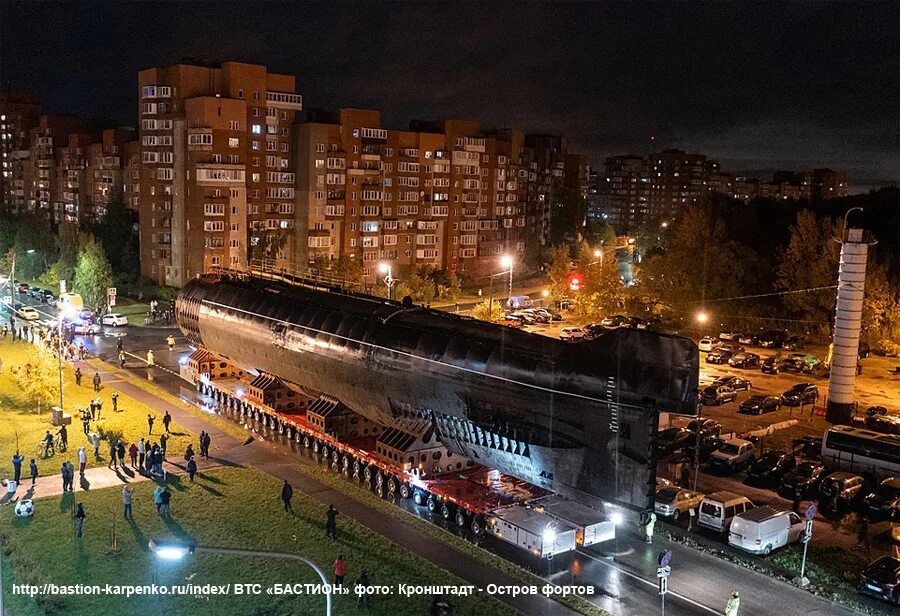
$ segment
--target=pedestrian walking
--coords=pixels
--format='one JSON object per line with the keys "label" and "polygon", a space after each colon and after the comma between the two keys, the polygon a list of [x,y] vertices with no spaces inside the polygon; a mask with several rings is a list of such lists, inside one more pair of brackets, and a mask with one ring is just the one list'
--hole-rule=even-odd
{"label": "pedestrian walking", "polygon": [[116,453],[118,458],[119,464],[124,471],[125,465],[125,460],[124,462],[126,450],[124,443],[120,440],[117,445]]}
{"label": "pedestrian walking", "polygon": [[174,350],[175,342],[175,341],[174,337],[170,334],[166,339],[167,344],[170,352]]}
{"label": "pedestrian walking", "polygon": [[118,338],[116,344],[117,352],[122,353],[123,351],[123,342],[122,338]]}
{"label": "pedestrian walking", "polygon": [[68,437],[66,425],[62,425],[57,433],[59,437],[61,451],[67,450],[68,445]]}
{"label": "pedestrian walking", "polygon": [[99,461],[99,449],[101,440],[99,434],[96,432],[92,432],[89,436],[89,440],[93,446],[94,452],[94,459]]}
{"label": "pedestrian walking", "polygon": [[147,419],[148,426],[149,430],[148,429],[148,434],[152,434],[152,430],[155,419],[155,416],[148,414]]}
{"label": "pedestrian walking", "polygon": [[726,604],[724,616],[738,616],[738,611],[740,604],[740,599],[738,591],[734,590]]}
{"label": "pedestrian walking", "polygon": [[652,544],[652,541],[656,519],[657,519],[655,513],[651,512],[647,518],[644,528],[645,538],[645,542],[648,544]]}
{"label": "pedestrian walking", "polygon": [[162,505],[162,496],[161,498],[162,490],[162,486],[157,485],[153,493],[154,498],[154,502],[156,506],[157,513],[160,513]]}
{"label": "pedestrian walking", "polygon": [[102,399],[98,397],[95,401],[96,409],[96,419],[99,420],[101,415],[102,407],[102,403],[103,405]]}
{"label": "pedestrian walking", "polygon": [[346,571],[346,564],[343,559],[343,555],[339,554],[333,566],[334,574],[334,585],[336,586],[343,585],[344,578]]}
{"label": "pedestrian walking", "polygon": [[33,457],[30,461],[30,471],[32,484],[34,487],[36,483],[36,479],[38,475],[38,468],[36,462]]}
{"label": "pedestrian walking", "polygon": [[118,412],[118,394],[117,392],[113,392],[111,396],[112,406],[113,413]]}
{"label": "pedestrian walking", "polygon": [[120,365],[120,368],[124,368],[125,366],[126,357],[124,351],[120,350],[118,353],[118,357]]}
{"label": "pedestrian walking", "polygon": [[118,468],[116,458],[116,441],[110,438],[109,443],[109,457],[108,468],[113,468],[118,471]]}
{"label": "pedestrian walking", "polygon": [[99,392],[101,387],[101,378],[99,374],[99,372],[95,372],[95,374],[93,378],[93,387],[95,392]]}
{"label": "pedestrian walking", "polygon": [[145,457],[146,449],[144,438],[141,438],[137,446],[137,450],[139,458],[138,467],[139,469],[143,469]]}
{"label": "pedestrian walking", "polygon": [[205,459],[209,459],[209,450],[211,442],[211,438],[209,434],[210,433],[206,433],[203,439],[203,446],[202,448],[203,452],[203,456]]}
{"label": "pedestrian walking", "polygon": [[163,433],[160,437],[160,447],[161,457],[164,461],[166,457],[168,436],[167,433]]}
{"label": "pedestrian walking", "polygon": [[166,411],[163,417],[162,422],[164,426],[166,435],[170,432],[171,416],[168,411]]}
{"label": "pedestrian walking", "polygon": [[187,461],[186,468],[191,482],[193,482],[195,476],[197,472],[197,464],[194,458],[192,457]]}
{"label": "pedestrian walking", "polygon": [[193,444],[188,444],[188,445],[185,451],[184,458],[186,462],[189,461],[194,458],[195,454],[193,447]]}
{"label": "pedestrian walking", "polygon": [[792,505],[792,511],[799,514],[802,494],[802,490],[801,486],[795,486]]}
{"label": "pedestrian walking", "polygon": [[148,367],[153,367],[155,364],[154,354],[152,348],[147,351],[146,359]]}
{"label": "pedestrian walking", "polygon": [[353,585],[357,593],[357,608],[364,607],[368,607],[369,601],[369,589],[371,585],[370,579],[367,571],[363,570]]}
{"label": "pedestrian walking", "polygon": [[83,425],[84,434],[88,436],[90,429],[90,423],[91,419],[90,415],[86,410],[82,409],[81,418]]}
{"label": "pedestrian walking", "polygon": [[285,479],[282,487],[281,496],[284,505],[284,509],[286,512],[293,513],[292,508],[291,501],[293,494],[293,488],[291,484]]}
{"label": "pedestrian walking", "polygon": [[201,458],[204,454],[204,440],[206,435],[206,431],[201,431],[201,432],[198,438],[198,447],[200,454]]}
{"label": "pedestrian walking", "polygon": [[89,404],[90,414],[92,420],[96,420],[96,399],[92,399]]}
{"label": "pedestrian walking", "polygon": [[22,465],[25,459],[17,450],[12,459],[12,463],[14,471],[14,482],[18,485],[20,482]]}
{"label": "pedestrian walking", "polygon": [[60,475],[62,480],[63,486],[62,490],[65,494],[68,490],[68,483],[67,472],[68,474],[67,464],[64,462],[61,466],[60,471]]}
{"label": "pedestrian walking", "polygon": [[77,539],[82,537],[84,520],[85,520],[86,516],[83,506],[80,502],[76,507],[76,511],[74,515],[75,521],[75,531]]}
{"label": "pedestrian walking", "polygon": [[132,442],[128,450],[130,461],[131,467],[135,468],[137,464],[137,460],[138,448],[136,444]]}
{"label": "pedestrian walking", "polygon": [[336,539],[336,518],[339,512],[334,508],[333,504],[329,504],[326,514],[326,523],[325,525],[326,537],[331,537],[333,541]]}
{"label": "pedestrian walking", "polygon": [[81,381],[83,374],[80,367],[77,367],[74,374],[77,386],[81,386]]}
{"label": "pedestrian walking", "polygon": [[133,492],[132,488],[128,485],[123,487],[122,499],[123,497],[123,514],[126,519],[129,518],[133,519],[132,510],[132,504]]}
{"label": "pedestrian walking", "polygon": [[858,542],[856,547],[860,548],[864,547],[871,550],[871,546],[869,536],[869,520],[867,516],[862,516],[860,521],[857,538]]}
{"label": "pedestrian walking", "polygon": [[164,516],[168,518],[171,517],[170,510],[170,503],[172,495],[167,486],[165,486],[160,495],[161,499],[161,511]]}
{"label": "pedestrian walking", "polygon": [[87,459],[85,448],[83,446],[78,448],[77,453],[77,457],[79,464],[79,472],[81,477],[83,477],[85,472],[86,465]]}
{"label": "pedestrian walking", "polygon": [[75,474],[74,465],[69,460],[64,463],[66,470],[68,481],[69,491],[74,493],[74,472]]}

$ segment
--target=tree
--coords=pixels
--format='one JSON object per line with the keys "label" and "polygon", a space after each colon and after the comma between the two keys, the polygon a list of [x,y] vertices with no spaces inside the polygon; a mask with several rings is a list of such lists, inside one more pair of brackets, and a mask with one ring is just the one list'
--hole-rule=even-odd
{"label": "tree", "polygon": [[19,279],[35,279],[48,269],[52,263],[56,261],[58,251],[57,238],[51,229],[49,221],[45,217],[29,214],[20,215],[19,222],[13,246],[16,254],[16,274]]}
{"label": "tree", "polygon": [[554,248],[549,271],[549,298],[553,301],[559,301],[569,296],[569,277],[572,271],[572,260],[570,250],[567,245],[559,245]]}
{"label": "tree", "polygon": [[[107,256],[115,272],[128,272],[139,271],[139,264],[135,265],[135,260],[138,256],[138,235],[136,231],[137,216],[135,212],[127,207],[121,202],[113,202],[108,205],[102,220],[90,230],[104,248]],[[63,228],[60,228],[60,242],[62,251]]]}
{"label": "tree", "polygon": [[57,399],[58,393],[58,365],[49,350],[42,347],[36,349],[31,355],[24,367],[20,368],[17,377],[17,381],[26,397],[38,403],[35,412],[40,413],[43,406],[49,405]]}
{"label": "tree", "polygon": [[502,301],[498,300],[491,302],[486,299],[477,304],[472,310],[471,314],[474,318],[487,321],[493,321],[500,318],[503,314],[502,305]]}
{"label": "tree", "polygon": [[332,275],[344,286],[358,286],[362,284],[362,266],[358,259],[352,259],[345,255],[341,255],[331,263],[331,267]]}
{"label": "tree", "polygon": [[551,245],[574,242],[582,231],[584,225],[587,206],[585,197],[577,190],[565,186],[552,192],[550,196],[550,223],[549,240]]}
{"label": "tree", "polygon": [[605,222],[596,220],[588,220],[585,229],[585,239],[592,245],[596,245],[611,246],[615,244],[616,240],[616,232],[614,228]]}
{"label": "tree", "polygon": [[867,267],[865,287],[864,305],[862,315],[863,323],[862,327],[868,338],[873,341],[888,339],[900,341],[900,283],[890,277],[888,266],[870,260]]}
{"label": "tree", "polygon": [[85,240],[80,251],[73,282],[75,288],[83,297],[90,306],[100,307],[105,306],[107,297],[107,289],[114,284],[112,267],[107,259],[102,245],[92,236],[88,235]]}
{"label": "tree", "polygon": [[[840,244],[832,239],[841,235],[839,226],[826,217],[818,218],[809,209],[798,212],[795,223],[791,228],[791,236],[787,248],[780,253],[776,288],[786,291],[793,291],[837,285]],[[836,292],[833,288],[817,291],[790,293],[782,296],[783,305],[796,316],[825,325],[831,322],[836,300]]]}
{"label": "tree", "polygon": [[80,239],[77,227],[73,224],[69,222],[65,222],[60,225],[58,238],[59,246],[59,255],[56,264],[58,278],[70,282],[73,280],[78,258]]}
{"label": "tree", "polygon": [[584,319],[593,320],[606,315],[618,312],[624,307],[625,291],[618,268],[617,258],[614,252],[606,249],[599,257],[594,257],[594,251],[586,246],[582,246],[577,261],[577,271],[583,278],[582,286],[577,293],[576,313]]}

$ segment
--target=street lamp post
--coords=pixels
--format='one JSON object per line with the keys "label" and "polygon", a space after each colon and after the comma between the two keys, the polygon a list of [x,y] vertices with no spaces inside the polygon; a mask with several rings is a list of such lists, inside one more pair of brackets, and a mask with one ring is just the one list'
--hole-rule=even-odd
{"label": "street lamp post", "polygon": [[379,272],[384,275],[384,281],[388,289],[388,299],[393,301],[393,289],[396,279],[392,275],[392,265],[385,263],[379,264]]}
{"label": "street lamp post", "polygon": [[[303,556],[291,553],[252,550],[206,546],[201,546],[172,542],[158,541],[154,539],[149,542],[149,548],[158,558],[169,560],[179,560],[190,554],[197,552],[202,552],[240,556],[296,560],[305,563],[313,569],[322,581],[323,587],[329,586],[329,582],[321,568],[317,564]],[[332,616],[332,598],[330,592],[326,592],[326,616]]]}
{"label": "street lamp post", "polygon": [[501,262],[502,267],[509,270],[509,277],[508,300],[512,299],[513,280],[513,258],[507,255],[502,257]]}

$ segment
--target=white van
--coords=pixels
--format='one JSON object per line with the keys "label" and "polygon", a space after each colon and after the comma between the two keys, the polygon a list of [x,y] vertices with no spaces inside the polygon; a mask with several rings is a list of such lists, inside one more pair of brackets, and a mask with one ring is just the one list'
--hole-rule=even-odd
{"label": "white van", "polygon": [[794,512],[780,510],[769,506],[762,506],[736,515],[733,520],[730,527],[728,541],[730,545],[754,554],[762,554],[767,555],[773,550],[799,540],[806,523]]}
{"label": "white van", "polygon": [[534,303],[530,297],[526,295],[522,295],[518,296],[513,296],[509,297],[506,303],[506,307],[510,309],[516,309],[529,308],[533,307]]}
{"label": "white van", "polygon": [[57,308],[62,311],[71,310],[79,310],[85,306],[81,295],[76,293],[62,293],[57,301]]}
{"label": "white van", "polygon": [[748,498],[728,491],[720,491],[706,496],[700,503],[698,521],[701,526],[723,533],[728,531],[733,518],[737,515],[753,509],[754,505]]}

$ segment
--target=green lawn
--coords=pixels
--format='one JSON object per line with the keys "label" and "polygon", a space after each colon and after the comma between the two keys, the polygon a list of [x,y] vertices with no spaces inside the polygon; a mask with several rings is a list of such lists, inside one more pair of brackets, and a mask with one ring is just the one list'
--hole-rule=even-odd
{"label": "green lawn", "polygon": [[[34,518],[15,518],[11,506],[0,509],[7,572],[4,592],[9,610],[19,616],[145,613],[207,615],[310,614],[323,612],[323,596],[222,596],[188,597],[58,596],[33,599],[11,593],[11,577],[18,583],[91,584],[231,584],[313,583],[319,581],[308,567],[298,562],[203,554],[199,553],[180,562],[158,561],[147,549],[148,540],[157,537],[181,538],[205,545],[298,553],[316,561],[329,576],[337,553],[342,553],[348,566],[346,581],[353,583],[363,568],[369,571],[372,583],[394,587],[398,584],[462,584],[460,580],[347,518],[339,518],[339,541],[326,540],[322,529],[325,506],[304,495],[295,493],[292,516],[281,510],[279,481],[255,470],[231,468],[213,471],[191,484],[183,477],[171,476],[173,521],[164,521],[154,512],[151,481],[134,485],[134,523],[121,520],[119,488],[110,488],[76,495],[87,511],[84,539],[75,540],[71,515],[72,496],[41,499]],[[429,597],[405,597],[395,594],[373,598],[369,608],[359,613],[396,616],[428,614]],[[456,597],[453,601],[458,615],[512,615],[516,612],[488,596]],[[336,596],[334,614],[357,613],[354,596]],[[111,552],[112,523],[115,519],[119,552]]]}
{"label": "green lawn", "polygon": [[[41,474],[56,474],[63,460],[69,459],[77,466],[76,449],[80,446],[88,446],[88,466],[103,466],[107,465],[108,443],[102,442],[100,448],[101,460],[95,460],[78,416],[72,409],[88,406],[91,399],[99,395],[103,401],[100,421],[92,423],[92,431],[97,426],[120,428],[127,443],[134,442],[147,435],[147,414],[151,413],[156,416],[153,438],[156,442],[162,427],[162,414],[120,393],[118,401],[120,412],[113,413],[109,386],[103,386],[99,394],[93,391],[91,380],[94,371],[86,370],[81,387],[75,384],[74,371],[70,365],[64,363],[64,402],[67,413],[73,414],[72,424],[68,426],[69,448],[66,452],[43,460],[38,457],[37,447],[47,429],[56,430],[50,423],[50,409],[45,407],[39,414],[35,404],[24,395],[12,371],[28,363],[36,349],[33,345],[20,341],[13,343],[9,337],[4,341],[0,341],[0,421],[0,477],[10,477],[12,472],[11,458],[16,449],[17,436],[20,451],[26,456],[25,475],[29,458],[35,457]],[[173,421],[167,448],[178,458],[194,436]]]}

